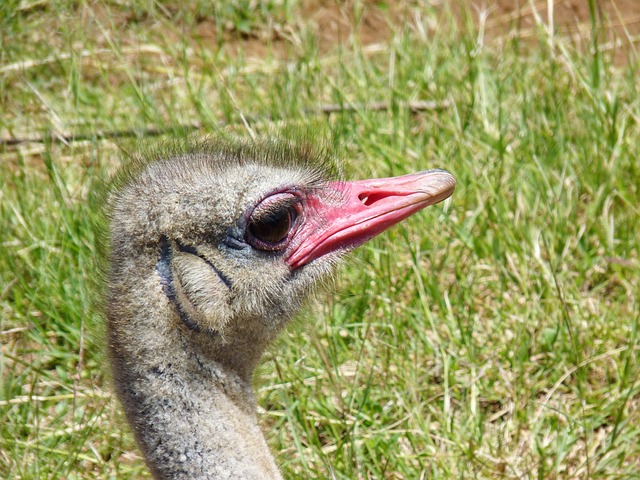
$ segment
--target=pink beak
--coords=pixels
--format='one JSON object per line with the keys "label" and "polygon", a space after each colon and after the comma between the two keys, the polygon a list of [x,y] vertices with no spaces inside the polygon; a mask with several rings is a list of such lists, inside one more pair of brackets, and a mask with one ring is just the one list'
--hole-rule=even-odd
{"label": "pink beak", "polygon": [[336,202],[317,195],[309,195],[304,216],[289,249],[286,261],[292,269],[300,267],[324,255],[337,250],[350,250],[360,245],[420,210],[448,198],[454,191],[456,182],[453,176],[446,171],[437,169],[410,174],[398,177],[363,180],[351,182],[334,182],[327,187],[336,192]]}

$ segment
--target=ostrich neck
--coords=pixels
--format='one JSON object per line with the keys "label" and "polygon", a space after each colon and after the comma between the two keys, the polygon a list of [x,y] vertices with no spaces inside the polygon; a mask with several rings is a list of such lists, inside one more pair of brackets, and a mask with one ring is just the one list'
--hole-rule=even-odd
{"label": "ostrich neck", "polygon": [[214,337],[193,331],[181,323],[159,287],[141,282],[136,288],[129,284],[116,286],[111,291],[108,319],[108,332],[115,387],[149,468],[157,479],[281,479],[280,475],[257,423],[255,398],[251,386],[251,374],[264,348],[261,344],[250,344],[252,339],[221,345]]}

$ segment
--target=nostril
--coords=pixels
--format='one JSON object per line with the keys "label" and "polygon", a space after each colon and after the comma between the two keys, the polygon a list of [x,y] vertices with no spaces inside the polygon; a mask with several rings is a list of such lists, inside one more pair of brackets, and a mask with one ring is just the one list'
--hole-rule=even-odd
{"label": "nostril", "polygon": [[398,193],[380,192],[362,192],[358,197],[362,204],[366,206],[370,206],[379,201],[393,196],[405,196],[403,195],[398,195]]}

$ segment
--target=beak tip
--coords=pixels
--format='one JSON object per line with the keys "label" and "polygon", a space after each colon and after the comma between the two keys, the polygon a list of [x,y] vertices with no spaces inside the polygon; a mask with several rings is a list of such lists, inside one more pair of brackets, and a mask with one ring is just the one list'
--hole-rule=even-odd
{"label": "beak tip", "polygon": [[436,195],[443,196],[441,200],[447,198],[453,194],[456,186],[456,180],[454,176],[446,170],[437,168],[439,169],[432,169],[417,173],[423,178],[425,190],[424,188],[425,193],[430,193],[435,192]]}

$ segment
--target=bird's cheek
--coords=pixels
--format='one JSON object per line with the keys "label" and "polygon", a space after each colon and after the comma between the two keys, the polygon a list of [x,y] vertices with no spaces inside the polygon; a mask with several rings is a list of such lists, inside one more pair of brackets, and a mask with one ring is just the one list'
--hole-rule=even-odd
{"label": "bird's cheek", "polygon": [[183,253],[178,253],[173,256],[172,267],[174,274],[174,287],[177,301],[185,322],[193,321],[196,329],[223,334],[228,320],[232,314],[229,303],[230,293],[228,286],[221,280],[218,274],[203,260],[197,256]]}

